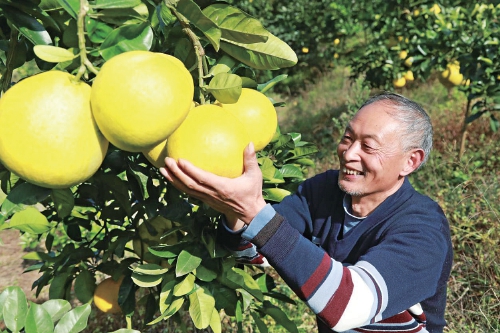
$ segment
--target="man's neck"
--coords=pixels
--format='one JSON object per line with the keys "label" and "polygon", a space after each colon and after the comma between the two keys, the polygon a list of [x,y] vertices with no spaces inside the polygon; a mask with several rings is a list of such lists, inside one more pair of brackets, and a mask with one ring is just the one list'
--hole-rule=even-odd
{"label": "man's neck", "polygon": [[384,192],[380,193],[375,193],[367,195],[357,196],[352,196],[352,200],[351,205],[353,215],[359,217],[365,217],[372,213],[385,199],[393,194],[403,185],[404,181],[404,176],[399,183],[389,191]]}

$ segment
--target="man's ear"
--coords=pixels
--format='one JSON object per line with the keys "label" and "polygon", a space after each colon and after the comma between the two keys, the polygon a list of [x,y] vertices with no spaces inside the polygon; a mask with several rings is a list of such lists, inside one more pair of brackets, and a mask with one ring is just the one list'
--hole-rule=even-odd
{"label": "man's ear", "polygon": [[425,155],[424,150],[416,148],[418,149],[413,149],[407,153],[405,163],[400,173],[400,176],[407,176],[418,168],[424,160]]}

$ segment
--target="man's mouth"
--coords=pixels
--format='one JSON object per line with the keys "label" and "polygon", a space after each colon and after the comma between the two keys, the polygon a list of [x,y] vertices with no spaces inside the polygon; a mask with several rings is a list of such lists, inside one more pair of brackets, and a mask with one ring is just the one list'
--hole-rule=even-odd
{"label": "man's mouth", "polygon": [[350,175],[362,175],[365,173],[355,170],[349,169],[344,167],[343,170],[342,168],[343,173]]}

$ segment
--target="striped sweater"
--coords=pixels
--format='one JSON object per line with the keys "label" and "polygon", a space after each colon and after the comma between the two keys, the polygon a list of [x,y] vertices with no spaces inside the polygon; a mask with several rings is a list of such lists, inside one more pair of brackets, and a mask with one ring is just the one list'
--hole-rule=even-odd
{"label": "striped sweater", "polygon": [[317,315],[319,332],[442,332],[445,325],[444,314],[446,302],[446,288],[452,262],[452,248],[448,223],[440,207],[431,199],[416,192],[407,179],[398,191],[389,197],[364,220],[344,235],[342,229],[344,215],[343,202],[344,194],[337,185],[338,171],[331,170],[305,181],[294,195],[287,197],[279,204],[266,206],[254,219],[247,228],[239,233],[231,234],[223,230],[224,241],[248,262],[273,266],[287,284]]}

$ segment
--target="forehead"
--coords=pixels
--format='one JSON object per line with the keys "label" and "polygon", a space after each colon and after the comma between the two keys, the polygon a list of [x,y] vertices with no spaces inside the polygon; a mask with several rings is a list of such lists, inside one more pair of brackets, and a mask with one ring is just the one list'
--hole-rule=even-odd
{"label": "forehead", "polygon": [[348,125],[348,130],[353,131],[356,135],[364,137],[372,137],[384,141],[389,137],[398,136],[400,133],[401,125],[390,113],[395,111],[394,106],[386,102],[379,101],[362,107],[355,115]]}
{"label": "forehead", "polygon": [[365,106],[360,109],[349,123],[347,130],[352,132],[357,138],[364,139],[371,139],[375,140],[380,144],[385,146],[394,144],[399,147],[402,136],[402,131],[400,122],[395,119],[390,113],[395,111],[393,106],[385,102],[376,102]]}

